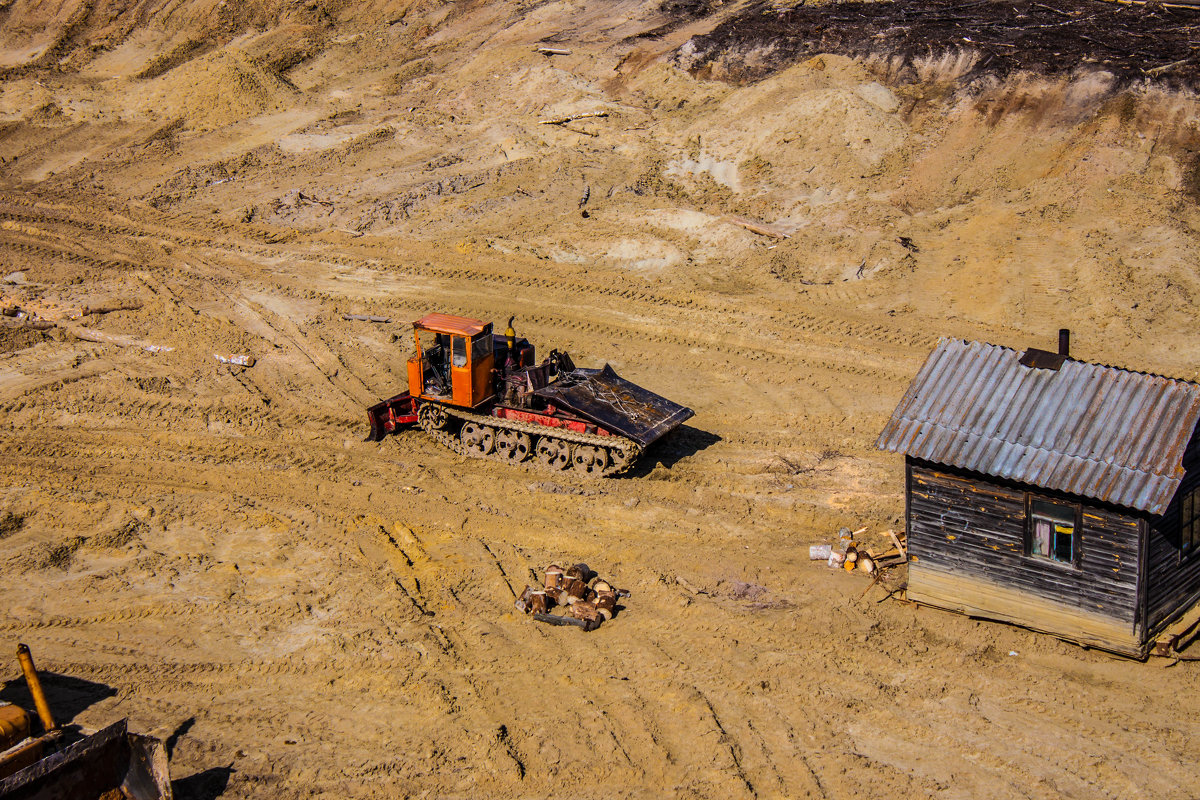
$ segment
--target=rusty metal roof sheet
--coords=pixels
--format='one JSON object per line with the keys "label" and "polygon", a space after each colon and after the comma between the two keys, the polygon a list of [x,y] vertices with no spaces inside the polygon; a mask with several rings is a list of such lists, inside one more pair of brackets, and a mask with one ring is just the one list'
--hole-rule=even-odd
{"label": "rusty metal roof sheet", "polygon": [[921,459],[1159,514],[1166,508],[1183,478],[1182,458],[1200,416],[1200,384],[1068,359],[1057,370],[1022,366],[1020,351],[990,344],[943,339],[921,368],[878,439],[876,447]]}
{"label": "rusty metal roof sheet", "polygon": [[486,327],[488,323],[469,318],[437,313],[431,313],[413,323],[414,327],[423,328],[441,333],[448,333],[474,336],[482,332]]}

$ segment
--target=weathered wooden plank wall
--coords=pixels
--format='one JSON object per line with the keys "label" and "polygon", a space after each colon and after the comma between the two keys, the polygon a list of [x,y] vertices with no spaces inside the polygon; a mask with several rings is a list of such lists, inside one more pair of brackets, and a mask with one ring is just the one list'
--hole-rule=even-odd
{"label": "weathered wooden plank wall", "polygon": [[1161,516],[1150,519],[1147,558],[1148,605],[1147,612],[1147,627],[1152,632],[1200,600],[1200,552],[1195,552],[1185,558],[1181,552],[1180,531],[1180,504],[1184,496],[1200,484],[1200,428],[1190,441],[1183,460],[1185,475],[1182,483],[1171,503]]}
{"label": "weathered wooden plank wall", "polygon": [[[1025,555],[1025,489],[955,472],[950,468],[909,460],[909,552],[922,565],[984,579],[1052,601],[1135,626],[1139,622],[1138,585],[1139,535],[1137,518],[1114,509],[1084,504],[1081,530],[1078,534],[1079,568]],[[1035,491],[1037,495],[1055,497],[1053,492]]]}

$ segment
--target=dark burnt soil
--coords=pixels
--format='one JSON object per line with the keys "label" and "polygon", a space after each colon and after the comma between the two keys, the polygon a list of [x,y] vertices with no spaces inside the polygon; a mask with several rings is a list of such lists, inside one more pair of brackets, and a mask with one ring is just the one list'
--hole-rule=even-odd
{"label": "dark burnt soil", "polygon": [[1122,5],[1101,0],[1078,0],[953,2],[949,0],[908,0],[901,2],[837,3],[775,11],[766,3],[753,5],[708,33],[690,40],[695,53],[678,55],[679,63],[693,73],[742,83],[757,80],[817,53],[835,53],[854,56],[903,56],[906,62],[955,51],[975,50],[981,56],[964,81],[985,73],[1003,76],[1021,70],[1053,76],[1098,69],[1112,73],[1120,86],[1146,80],[1179,88],[1192,88],[1200,85],[1200,8],[1165,7],[1160,5]]}

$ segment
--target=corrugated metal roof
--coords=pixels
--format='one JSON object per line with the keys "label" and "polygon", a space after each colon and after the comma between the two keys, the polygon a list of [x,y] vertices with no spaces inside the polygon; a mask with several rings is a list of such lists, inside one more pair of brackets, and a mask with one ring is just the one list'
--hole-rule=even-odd
{"label": "corrugated metal roof", "polygon": [[1021,352],[995,345],[943,339],[921,368],[877,441],[878,448],[1019,482],[1101,500],[1157,514],[1167,507],[1183,476],[1182,456],[1200,416],[1200,384],[1067,359],[1058,370],[1028,368],[1019,363]]}

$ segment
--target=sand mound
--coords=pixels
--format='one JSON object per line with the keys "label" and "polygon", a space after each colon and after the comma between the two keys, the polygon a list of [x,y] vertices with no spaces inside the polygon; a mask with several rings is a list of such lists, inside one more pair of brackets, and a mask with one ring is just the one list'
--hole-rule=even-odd
{"label": "sand mound", "polygon": [[184,118],[194,131],[207,131],[226,126],[256,115],[284,110],[294,103],[298,94],[277,75],[245,55],[226,50],[200,58],[172,70],[157,80],[145,98],[144,107],[164,118]]}

